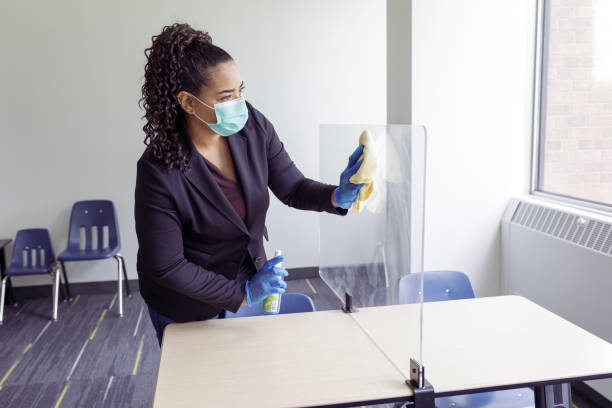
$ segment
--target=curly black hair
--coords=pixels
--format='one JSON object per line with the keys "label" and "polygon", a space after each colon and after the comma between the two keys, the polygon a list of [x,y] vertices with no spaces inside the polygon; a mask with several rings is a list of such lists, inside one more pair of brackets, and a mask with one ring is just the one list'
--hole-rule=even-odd
{"label": "curly black hair", "polygon": [[175,168],[186,171],[189,167],[184,150],[178,140],[185,125],[185,117],[176,96],[182,89],[194,95],[199,94],[201,87],[207,85],[209,79],[208,74],[209,69],[233,59],[226,51],[212,43],[211,36],[206,32],[199,31],[186,24],[176,24],[165,26],[160,34],[152,37],[152,45],[144,51],[147,61],[145,68],[144,83],[141,88],[142,96],[139,103],[145,110],[146,123],[143,127],[146,136],[144,142],[155,158],[161,161],[170,169]]}

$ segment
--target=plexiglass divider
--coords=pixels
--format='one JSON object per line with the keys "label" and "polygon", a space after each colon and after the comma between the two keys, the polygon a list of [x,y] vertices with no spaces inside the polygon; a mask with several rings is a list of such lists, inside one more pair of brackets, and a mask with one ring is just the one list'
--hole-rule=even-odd
{"label": "plexiglass divider", "polygon": [[332,124],[320,126],[320,180],[334,185],[347,164],[349,155],[358,147],[361,133],[366,129],[370,132],[373,143],[371,149],[376,155],[378,164],[376,174],[373,178],[373,191],[358,212],[351,211],[344,217],[322,213],[320,217],[320,248],[319,275],[343,303],[347,292],[351,295],[353,303],[357,308],[421,302],[420,310],[399,324],[413,325],[415,337],[411,343],[419,345],[418,350],[407,351],[422,365],[423,287],[423,248],[426,148],[426,132],[424,126],[402,125],[347,125]]}

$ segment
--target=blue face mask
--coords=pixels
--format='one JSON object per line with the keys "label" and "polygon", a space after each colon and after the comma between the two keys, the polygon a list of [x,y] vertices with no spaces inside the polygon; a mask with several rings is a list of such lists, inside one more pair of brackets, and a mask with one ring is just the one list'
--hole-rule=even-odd
{"label": "blue face mask", "polygon": [[207,107],[215,110],[217,121],[217,123],[208,123],[194,113],[194,116],[207,125],[215,132],[222,136],[229,136],[238,132],[244,127],[248,119],[248,110],[246,104],[245,99],[242,95],[236,99],[225,102],[214,104],[214,108],[208,105],[196,97],[191,95],[198,101]]}

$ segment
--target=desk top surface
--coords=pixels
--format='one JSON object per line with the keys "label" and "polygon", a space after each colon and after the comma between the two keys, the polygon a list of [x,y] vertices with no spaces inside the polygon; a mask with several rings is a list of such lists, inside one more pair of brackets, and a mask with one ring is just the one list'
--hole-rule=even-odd
{"label": "desk top surface", "polygon": [[[440,393],[516,384],[545,382],[557,379],[586,378],[591,376],[612,375],[612,344],[594,335],[519,295],[481,298],[428,303],[424,303],[423,362],[427,379],[433,386],[436,393]],[[374,340],[405,374],[409,373],[410,357],[417,357],[418,335],[412,331],[420,306],[416,304],[388,306],[359,309],[358,319]]]}
{"label": "desk top surface", "polygon": [[[409,372],[409,358],[418,358],[418,323],[420,304],[363,308],[351,315],[335,311],[228,319],[168,325],[165,332],[153,408],[210,406],[297,407],[378,400],[412,396],[412,391],[403,383]],[[437,393],[471,390],[515,384],[546,382],[558,379],[582,378],[612,374],[612,345],[524,298],[515,295],[424,304],[423,360],[427,378]]]}
{"label": "desk top surface", "polygon": [[226,319],[168,325],[165,331],[153,408],[178,407],[229,407],[238,406],[261,407],[296,407],[326,405],[345,402],[371,401],[393,397],[410,397],[412,390],[406,385],[397,369],[359,327],[351,315],[336,310],[322,312]]}

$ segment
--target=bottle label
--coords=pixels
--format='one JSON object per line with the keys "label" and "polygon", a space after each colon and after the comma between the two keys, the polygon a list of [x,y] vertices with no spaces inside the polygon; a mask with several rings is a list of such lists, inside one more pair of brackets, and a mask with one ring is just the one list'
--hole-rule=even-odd
{"label": "bottle label", "polygon": [[273,294],[275,295],[271,295],[264,299],[263,309],[265,312],[272,313],[278,313],[279,311],[279,294]]}

